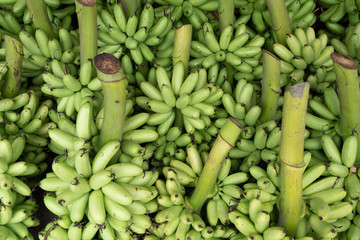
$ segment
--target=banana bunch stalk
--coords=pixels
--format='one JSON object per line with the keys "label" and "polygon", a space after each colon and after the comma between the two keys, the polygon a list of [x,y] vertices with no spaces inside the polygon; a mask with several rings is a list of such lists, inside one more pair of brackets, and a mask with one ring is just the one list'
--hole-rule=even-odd
{"label": "banana bunch stalk", "polygon": [[[333,53],[331,56],[334,61],[336,78],[338,93],[340,104],[340,122],[338,131],[341,136],[345,138],[353,134],[358,131],[359,113],[360,107],[357,100],[360,96],[359,88],[358,83],[358,72],[356,62],[349,58],[337,53]],[[359,159],[359,149],[358,147],[357,162]],[[349,103],[352,103],[351,107],[350,108]],[[358,145],[359,143],[359,136],[358,138]]]}
{"label": "banana bunch stalk", "polygon": [[[331,71],[333,68],[333,62],[330,55],[334,50],[334,46],[328,45],[328,40],[327,35],[321,34],[317,39],[314,28],[310,27],[305,30],[298,28],[294,31],[294,34],[288,34],[286,37],[287,48],[283,44],[276,43],[272,46],[275,53],[281,60],[281,86],[290,85],[304,81],[310,81],[312,89],[318,87],[320,92],[323,89],[319,83],[326,82],[334,80],[334,75]],[[312,75],[307,75],[308,73],[312,73]]]}
{"label": "banana bunch stalk", "polygon": [[21,85],[20,83],[21,79],[22,66],[23,54],[23,47],[21,42],[14,38],[5,35],[5,48],[6,62],[6,66],[8,70],[5,76],[4,75],[4,80],[1,84],[1,96],[5,98],[12,98],[18,95]]}

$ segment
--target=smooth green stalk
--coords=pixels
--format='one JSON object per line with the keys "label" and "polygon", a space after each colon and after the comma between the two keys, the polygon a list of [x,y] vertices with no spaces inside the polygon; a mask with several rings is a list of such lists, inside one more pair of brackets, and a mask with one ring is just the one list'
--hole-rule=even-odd
{"label": "smooth green stalk", "polygon": [[88,61],[88,59],[93,59],[97,54],[98,45],[97,34],[97,17],[96,0],[76,0],[76,10],[78,21],[79,26],[80,48],[80,66]]}
{"label": "smooth green stalk", "polygon": [[272,28],[275,32],[276,33],[277,41],[285,46],[287,46],[286,39],[286,35],[292,33],[292,31],[291,24],[286,5],[285,4],[284,0],[266,0],[267,7],[269,11],[272,24]]}
{"label": "smooth green stalk", "polygon": [[2,87],[2,97],[7,98],[12,98],[18,95],[20,89],[21,83],[20,85],[22,68],[22,63],[24,56],[23,51],[23,47],[22,43],[18,40],[9,36],[5,35],[5,52],[7,71]]}
{"label": "smooth green stalk", "polygon": [[218,10],[219,16],[220,34],[223,30],[223,29],[230,25],[233,25],[234,23],[234,19],[235,13],[234,15],[235,4],[234,0],[219,0],[219,8]]}
{"label": "smooth green stalk", "polygon": [[44,0],[26,0],[27,7],[30,13],[32,21],[33,21],[36,28],[40,28],[41,29],[46,33],[49,38],[56,38],[56,34],[55,33],[52,25],[49,19],[47,10],[47,6]]}
{"label": "smooth green stalk", "polygon": [[220,130],[216,140],[212,148],[206,161],[203,169],[199,178],[195,189],[190,198],[187,198],[186,201],[187,206],[194,211],[200,211],[201,207],[209,197],[213,196],[215,184],[217,180],[218,174],[220,170],[225,158],[227,157],[228,153],[233,147],[235,145],[236,141],[242,130],[241,125],[233,118],[229,118],[225,124]]}
{"label": "smooth green stalk", "polygon": [[138,16],[139,16],[139,8],[140,6],[138,1],[134,0],[121,0],[122,7],[124,11],[124,13],[127,19],[131,16],[135,14]]}
{"label": "smooth green stalk", "polygon": [[285,228],[287,232],[290,236],[294,236],[299,222],[301,218],[302,204],[302,176],[305,166],[305,162],[303,161],[304,147],[305,119],[309,93],[309,83],[300,83],[289,88],[285,93],[283,110],[281,139],[279,156],[281,165],[280,170],[280,192],[280,206],[279,225]]}
{"label": "smooth green stalk", "polygon": [[125,83],[126,77],[122,68],[121,64],[118,59],[111,54],[104,53],[96,56],[94,60],[97,72],[97,76],[101,82],[104,96],[104,116],[102,128],[100,133],[99,146],[100,148],[108,142],[112,140],[122,140],[123,128],[124,124],[126,115],[125,105],[126,101],[126,92]]}
{"label": "smooth green stalk", "polygon": [[340,134],[344,139],[351,135],[356,134],[358,140],[357,159],[359,163],[360,159],[360,95],[358,73],[357,66],[355,61],[340,54],[335,52],[331,54],[331,56],[334,63],[336,78],[337,91],[340,103],[340,109],[341,113],[340,118]]}
{"label": "smooth green stalk", "polygon": [[179,62],[181,61],[183,63],[185,71],[185,77],[187,76],[188,70],[188,66],[190,55],[191,48],[192,32],[192,25],[190,24],[186,24],[176,29],[175,33],[174,48],[172,55],[173,61],[173,66],[174,66]]}
{"label": "smooth green stalk", "polygon": [[277,104],[279,96],[281,92],[280,83],[280,73],[281,75],[280,66],[280,59],[276,56],[270,52],[264,49],[263,52],[263,72],[262,85],[261,104],[262,110],[260,118],[260,122],[266,122],[274,119],[276,114],[277,108]]}

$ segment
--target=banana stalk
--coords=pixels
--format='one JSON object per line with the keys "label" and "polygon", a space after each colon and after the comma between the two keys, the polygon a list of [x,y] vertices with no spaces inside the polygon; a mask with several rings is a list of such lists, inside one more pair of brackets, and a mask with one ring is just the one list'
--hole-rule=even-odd
{"label": "banana stalk", "polygon": [[216,140],[210,152],[203,169],[199,178],[195,189],[190,198],[186,198],[186,203],[189,208],[194,211],[199,211],[206,200],[211,197],[216,193],[217,189],[214,187],[217,179],[217,177],[225,158],[227,157],[228,153],[233,147],[235,145],[236,141],[242,130],[242,126],[235,119],[230,117],[225,124],[220,130]]}
{"label": "banana stalk", "polygon": [[[184,73],[184,78],[186,78],[188,71],[188,66],[190,55],[191,48],[192,32],[192,26],[191,24],[187,24],[180,27],[175,30],[174,49],[172,55],[173,62],[173,66],[175,66],[178,62],[182,62],[184,69],[185,75]],[[183,128],[183,116],[180,110],[181,109],[176,109],[175,125],[181,128]]]}
{"label": "banana stalk", "polygon": [[124,11],[125,15],[127,19],[131,16],[135,14],[137,15],[135,16],[139,16],[139,12],[138,10],[140,9],[139,2],[136,0],[121,0],[122,7]]}
{"label": "banana stalk", "polygon": [[98,45],[97,44],[97,15],[96,0],[75,0],[76,7],[76,11],[79,25],[80,47],[80,67],[89,59],[93,59],[97,54]]}
{"label": "banana stalk", "polygon": [[[358,141],[360,145],[360,125],[359,127],[360,119],[360,95],[357,65],[355,61],[340,54],[335,52],[330,55],[334,63],[336,78],[337,90],[340,102],[340,133],[344,139],[351,135],[356,134]],[[358,149],[356,160],[358,163],[360,160],[360,149],[358,144]]]}
{"label": "banana stalk", "polygon": [[104,53],[104,54],[97,55],[94,59],[98,77],[101,82],[104,95],[104,118],[102,128],[100,133],[99,146],[100,148],[108,142],[112,140],[122,140],[123,129],[126,113],[125,106],[126,98],[126,94],[125,83],[126,77],[123,70],[119,60],[112,55]]}
{"label": "banana stalk", "polygon": [[305,123],[305,119],[309,93],[309,83],[300,83],[289,88],[285,93],[284,100],[280,149],[280,153],[279,155],[281,167],[280,168],[280,188],[281,192],[280,197],[280,206],[279,225],[285,228],[287,232],[290,236],[294,236],[296,232],[297,226],[301,218],[302,204],[302,177],[303,171],[306,165],[303,160]]}
{"label": "banana stalk", "polygon": [[278,98],[281,92],[280,83],[280,73],[281,75],[280,66],[280,59],[276,56],[270,52],[264,49],[263,52],[263,72],[262,85],[261,104],[262,110],[260,118],[260,122],[266,122],[274,119],[276,114]]}
{"label": "banana stalk", "polygon": [[53,28],[48,16],[47,7],[46,3],[42,0],[26,0],[27,7],[30,13],[32,21],[34,22],[36,28],[40,28],[41,29],[46,33],[49,38],[56,38],[56,35]]}
{"label": "banana stalk", "polygon": [[5,80],[2,86],[2,97],[7,98],[13,98],[17,96],[21,85],[20,82],[21,81],[22,63],[24,56],[23,51],[23,47],[22,43],[18,40],[12,37],[5,35],[5,48],[7,72],[5,76]]}
{"label": "banana stalk", "polygon": [[277,40],[277,41],[285,46],[287,46],[286,39],[286,35],[292,33],[292,31],[291,24],[286,5],[285,4],[284,0],[266,0],[266,3],[269,11],[272,24],[272,28],[276,34]]}
{"label": "banana stalk", "polygon": [[234,15],[235,4],[234,0],[219,0],[219,12],[218,10],[219,15],[220,33],[222,32],[224,28],[230,25],[233,25],[234,23],[234,19],[235,13]]}
{"label": "banana stalk", "polygon": [[186,24],[176,29],[175,34],[174,44],[174,48],[172,56],[173,60],[173,66],[175,66],[178,62],[182,62],[184,66],[185,74],[187,75],[188,70],[188,66],[190,55],[191,46],[192,34],[192,25],[190,24]]}

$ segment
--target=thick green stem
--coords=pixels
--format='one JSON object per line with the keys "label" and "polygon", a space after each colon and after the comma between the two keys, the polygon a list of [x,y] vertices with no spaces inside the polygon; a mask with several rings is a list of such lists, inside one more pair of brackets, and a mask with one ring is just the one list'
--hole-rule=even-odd
{"label": "thick green stem", "polygon": [[284,0],[266,0],[266,3],[269,11],[272,24],[272,28],[275,32],[276,33],[277,41],[278,42],[286,46],[287,46],[286,39],[286,35],[292,33],[292,31],[291,24],[286,5],[285,4]]}
{"label": "thick green stem", "polygon": [[190,198],[186,199],[186,203],[188,207],[194,211],[199,211],[206,200],[213,195],[214,191],[214,187],[217,180],[217,177],[222,165],[224,160],[227,156],[229,151],[231,150],[235,143],[242,130],[241,126],[234,118],[229,118],[225,124],[220,130],[216,140],[210,152],[203,169],[199,178],[195,189]]}
{"label": "thick green stem", "polygon": [[276,56],[267,50],[263,50],[263,72],[262,85],[261,104],[262,110],[260,118],[260,122],[266,122],[275,118],[277,107],[278,98],[281,92],[280,83],[280,73],[281,75],[280,66],[280,59]]}
{"label": "thick green stem", "polygon": [[355,61],[342,55],[338,53],[332,53],[331,56],[334,62],[335,71],[338,96],[340,101],[340,109],[341,113],[340,118],[340,133],[344,139],[345,138],[356,133],[358,141],[357,158],[358,163],[360,160],[360,93],[359,86],[358,73],[357,66]]}
{"label": "thick green stem", "polygon": [[191,48],[192,32],[192,25],[190,24],[186,24],[176,29],[175,33],[174,48],[172,55],[173,61],[173,66],[174,66],[179,62],[181,61],[183,63],[185,71],[185,77],[187,76],[188,70],[188,66],[190,55]]}
{"label": "thick green stem", "polygon": [[126,97],[126,92],[125,83],[126,77],[122,68],[121,64],[118,59],[113,56],[114,55],[104,53],[96,56],[94,60],[97,72],[97,76],[101,82],[104,96],[104,115],[103,126],[100,133],[99,147],[101,147],[111,140],[122,140],[123,128],[125,120],[126,110],[125,111]]}
{"label": "thick green stem", "polygon": [[139,2],[135,0],[121,0],[122,7],[124,11],[124,13],[127,19],[131,16],[135,14],[138,16],[139,16],[139,10],[138,12],[140,5],[139,7]]}
{"label": "thick green stem", "polygon": [[309,93],[309,83],[300,83],[289,88],[285,93],[283,110],[281,139],[279,156],[281,165],[280,170],[280,192],[280,206],[279,225],[285,228],[287,232],[290,236],[294,236],[299,222],[301,218],[302,204],[302,177],[303,171],[306,165],[303,159],[304,147],[305,119]]}
{"label": "thick green stem", "polygon": [[36,28],[40,28],[41,29],[46,33],[49,38],[56,38],[56,34],[55,33],[52,25],[49,19],[47,10],[47,6],[44,0],[26,0],[27,7],[30,13],[32,20],[33,21]]}
{"label": "thick green stem", "polygon": [[2,97],[7,98],[12,98],[18,95],[19,90],[21,86],[20,81],[21,81],[22,63],[24,56],[23,51],[23,47],[22,43],[18,40],[9,36],[5,35],[5,48],[7,72],[5,76],[5,80],[2,86]]}
{"label": "thick green stem", "polygon": [[223,30],[223,29],[230,25],[232,25],[234,24],[234,20],[235,14],[234,15],[235,4],[234,0],[219,0],[219,8],[218,10],[219,16],[220,34]]}
{"label": "thick green stem", "polygon": [[97,17],[96,0],[76,0],[76,10],[78,21],[79,26],[80,46],[80,67],[89,60],[87,59],[93,59],[97,54],[98,45],[97,38]]}

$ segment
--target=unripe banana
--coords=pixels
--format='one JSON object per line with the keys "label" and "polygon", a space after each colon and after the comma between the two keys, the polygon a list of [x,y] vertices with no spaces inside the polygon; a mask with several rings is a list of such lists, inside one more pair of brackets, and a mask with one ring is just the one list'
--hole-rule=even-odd
{"label": "unripe banana", "polygon": [[337,232],[333,225],[330,224],[325,221],[321,221],[315,214],[311,214],[309,220],[309,222],[313,230],[322,237],[331,238],[335,237],[337,234]]}
{"label": "unripe banana", "polygon": [[325,134],[321,137],[323,149],[326,155],[329,160],[336,163],[341,164],[341,156],[339,151],[331,137]]}
{"label": "unripe banana", "polygon": [[360,182],[357,175],[355,174],[349,174],[345,179],[345,187],[348,195],[351,199],[355,199],[359,197],[360,195],[360,188],[359,184]]}
{"label": "unripe banana", "polygon": [[90,193],[86,193],[78,199],[76,200],[69,206],[67,207],[71,210],[69,212],[70,214],[70,218],[72,222],[81,222],[84,216],[86,207],[87,207],[89,197]]}
{"label": "unripe banana", "polygon": [[309,202],[310,208],[319,218],[321,220],[326,220],[329,218],[330,208],[329,206],[323,199],[319,198],[311,198]]}
{"label": "unripe banana", "polygon": [[284,228],[280,227],[271,227],[267,229],[263,232],[263,238],[264,240],[277,239],[282,239],[284,238],[286,234],[286,230]]}
{"label": "unripe banana", "polygon": [[[126,221],[130,220],[131,216],[130,212],[124,206],[113,200],[109,197],[108,196],[104,196],[104,207],[107,213],[113,217],[114,218],[121,221]],[[102,191],[100,190],[95,190],[98,191]]]}

